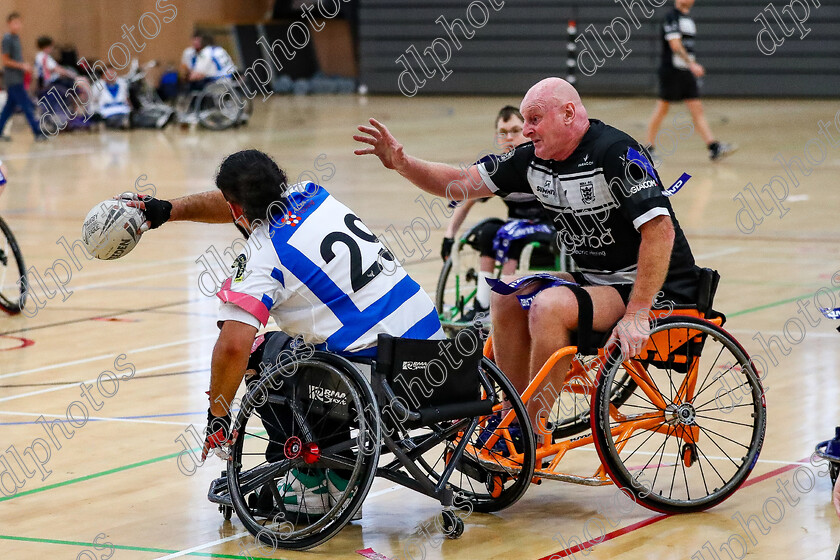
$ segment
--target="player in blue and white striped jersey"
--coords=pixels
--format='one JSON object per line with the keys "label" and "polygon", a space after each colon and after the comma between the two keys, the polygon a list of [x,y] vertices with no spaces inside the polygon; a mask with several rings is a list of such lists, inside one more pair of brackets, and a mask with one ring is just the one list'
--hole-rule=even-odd
{"label": "player in blue and white striped jersey", "polygon": [[[221,329],[212,357],[208,427],[203,455],[226,441],[231,423],[228,407],[244,377],[252,349],[259,328],[272,316],[280,329],[290,336],[301,336],[305,343],[347,356],[375,356],[378,334],[419,339],[445,339],[433,302],[356,215],[322,187],[313,183],[301,183],[287,187],[285,175],[268,155],[253,149],[229,155],[222,163],[215,183],[220,190],[190,195],[171,202],[138,196],[132,204],[144,210],[148,223],[141,229],[154,228],[171,219],[218,223],[233,221],[247,239],[247,250],[235,260],[233,274],[216,294],[222,301],[219,314]],[[329,483],[325,480],[309,480],[304,472],[293,491],[323,493]],[[283,503],[287,510],[295,504]],[[310,499],[309,513],[314,513]]]}

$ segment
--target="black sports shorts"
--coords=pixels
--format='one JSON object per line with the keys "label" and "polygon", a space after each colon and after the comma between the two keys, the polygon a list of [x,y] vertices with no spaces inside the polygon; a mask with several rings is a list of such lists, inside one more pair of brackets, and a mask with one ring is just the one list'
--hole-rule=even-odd
{"label": "black sports shorts", "polygon": [[659,70],[659,98],[665,101],[680,101],[688,99],[695,99],[699,97],[699,89],[697,81],[693,74],[686,70],[666,69]]}
{"label": "black sports shorts", "polygon": [[[625,305],[627,307],[633,287],[633,284],[610,284],[609,286],[617,290]],[[597,285],[586,280],[581,272],[576,271],[571,273],[575,282],[582,286],[593,286]]]}

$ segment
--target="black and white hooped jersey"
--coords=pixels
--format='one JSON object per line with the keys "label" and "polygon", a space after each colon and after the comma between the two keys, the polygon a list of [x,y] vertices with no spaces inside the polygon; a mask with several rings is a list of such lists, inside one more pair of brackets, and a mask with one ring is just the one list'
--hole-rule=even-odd
{"label": "black and white hooped jersey", "polygon": [[378,333],[421,340],[444,338],[437,312],[429,296],[405,271],[377,238],[352,211],[327,192],[324,188],[313,183],[300,183],[290,187],[278,204],[271,220],[258,226],[247,241],[248,252],[235,259],[233,276],[227,279],[217,295],[222,301],[218,320],[235,320],[260,328],[272,317],[280,328],[290,336],[302,336],[304,341],[338,353],[374,356]]}
{"label": "black and white hooped jersey", "polygon": [[688,70],[688,66],[682,58],[672,52],[669,42],[672,39],[679,38],[690,58],[694,61],[696,27],[694,19],[674,8],[665,16],[662,26],[662,50],[661,69],[666,70],[674,69],[683,70]]}
{"label": "black and white hooped jersey", "polygon": [[573,153],[563,161],[544,160],[535,156],[533,143],[527,143],[506,154],[488,159],[478,166],[479,173],[490,190],[503,197],[516,200],[536,197],[551,213],[561,241],[586,279],[593,284],[631,284],[635,282],[641,235],[638,230],[642,225],[658,216],[670,216],[674,224],[675,239],[664,291],[691,302],[696,292],[697,269],[687,241],[674,215],[657,173],[636,141],[621,131],[592,118],[588,130]]}

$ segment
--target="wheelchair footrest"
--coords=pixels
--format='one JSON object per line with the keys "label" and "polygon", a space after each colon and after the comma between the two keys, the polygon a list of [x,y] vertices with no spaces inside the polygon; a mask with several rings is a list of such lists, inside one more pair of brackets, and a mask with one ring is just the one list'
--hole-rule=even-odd
{"label": "wheelchair footrest", "polygon": [[483,400],[479,401],[475,401],[442,405],[420,409],[417,411],[420,415],[420,424],[425,425],[448,420],[467,418],[486,415],[492,413],[494,403],[490,400]]}
{"label": "wheelchair footrest", "polygon": [[228,486],[227,476],[224,473],[221,477],[212,481],[207,496],[210,502],[228,506],[232,506],[232,503]]}

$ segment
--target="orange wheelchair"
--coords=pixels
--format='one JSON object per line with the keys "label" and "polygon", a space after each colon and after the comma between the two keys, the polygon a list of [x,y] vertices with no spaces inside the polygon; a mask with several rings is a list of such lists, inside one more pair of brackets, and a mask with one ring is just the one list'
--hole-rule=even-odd
{"label": "orange wheelchair", "polygon": [[[699,305],[652,310],[649,317],[651,328],[649,341],[638,357],[623,359],[617,347],[608,352],[602,347],[609,333],[593,333],[593,340],[603,341],[593,348],[563,347],[551,356],[520,397],[525,404],[536,398],[543,404],[536,432],[549,436],[537,447],[534,483],[547,479],[594,486],[616,484],[637,502],[652,510],[670,513],[700,511],[719,504],[737,490],[755,466],[765,437],[766,409],[760,378],[745,349],[722,327],[726,317],[711,307],[719,276],[716,271],[702,269]],[[564,473],[558,466],[567,453],[593,443],[602,464],[589,476]],[[574,355],[564,386],[557,392],[550,385],[538,392],[552,367],[564,356]],[[514,415],[508,413],[495,429],[500,437],[510,440],[507,430]],[[516,451],[508,444],[510,464],[498,465],[515,471]],[[485,343],[485,357],[493,358],[492,336]]]}

